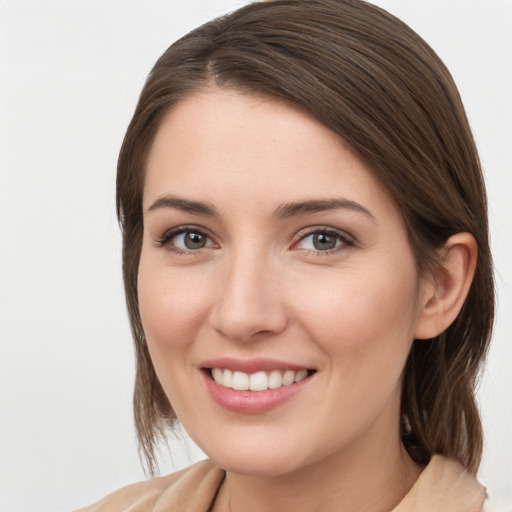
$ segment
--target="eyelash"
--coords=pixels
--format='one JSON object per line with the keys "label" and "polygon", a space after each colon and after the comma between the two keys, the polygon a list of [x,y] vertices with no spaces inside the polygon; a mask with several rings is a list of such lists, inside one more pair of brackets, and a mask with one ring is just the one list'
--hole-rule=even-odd
{"label": "eyelash", "polygon": [[331,249],[324,250],[304,249],[309,254],[316,256],[322,256],[331,254],[349,248],[354,247],[355,243],[354,239],[343,232],[330,228],[316,227],[318,228],[311,228],[306,232],[301,235],[299,240],[292,246],[294,248],[309,237],[316,235],[326,235],[334,238],[341,243],[340,244]]}
{"label": "eyelash", "polygon": [[[292,250],[300,250],[297,246],[309,237],[316,235],[325,235],[335,237],[340,244],[331,249],[324,250],[304,249],[308,254],[319,256],[327,255],[349,248],[354,247],[356,244],[353,238],[349,236],[345,233],[331,228],[326,228],[318,227],[316,228],[310,228],[300,236],[299,240],[292,245]],[[210,247],[204,247],[196,249],[183,249],[175,246],[171,243],[174,238],[181,234],[192,233],[206,237],[210,242],[212,239],[204,230],[193,226],[180,226],[164,233],[160,238],[156,240],[156,245],[167,250],[179,255],[187,256],[198,252],[202,249],[207,249]]]}
{"label": "eyelash", "polygon": [[211,240],[211,237],[203,230],[194,226],[181,226],[170,230],[166,232],[156,241],[156,245],[176,254],[186,256],[195,253],[199,252],[200,249],[192,250],[194,249],[183,249],[175,246],[171,243],[174,238],[181,234],[192,233],[200,235],[207,238],[207,239]]}

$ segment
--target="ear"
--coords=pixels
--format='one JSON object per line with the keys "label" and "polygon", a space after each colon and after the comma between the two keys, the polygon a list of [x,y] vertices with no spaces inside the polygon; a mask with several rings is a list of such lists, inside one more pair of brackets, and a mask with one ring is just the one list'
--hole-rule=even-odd
{"label": "ear", "polygon": [[478,251],[477,243],[472,235],[464,232],[451,236],[440,251],[441,264],[429,281],[424,281],[415,333],[415,339],[428,339],[437,336],[450,326],[460,312],[470,288],[475,273]]}

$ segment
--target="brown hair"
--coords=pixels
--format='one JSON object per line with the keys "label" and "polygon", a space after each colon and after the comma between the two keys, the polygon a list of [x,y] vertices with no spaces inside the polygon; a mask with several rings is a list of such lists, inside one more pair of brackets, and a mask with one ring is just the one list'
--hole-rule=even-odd
{"label": "brown hair", "polygon": [[474,395],[477,377],[489,343],[494,311],[493,273],[488,238],[486,195],[478,155],[461,100],[450,74],[432,49],[404,23],[377,7],[360,0],[279,0],[249,4],[233,13],[203,25],[173,44],[159,59],[148,78],[123,143],[118,162],[117,207],[123,235],[123,269],[128,308],[136,347],[137,369],[134,397],[135,419],[141,450],[152,473],[156,467],[155,448],[159,439],[176,418],[158,381],[148,351],[138,309],[137,278],[142,239],[142,201],[145,161],[162,118],[175,103],[207,86],[231,87],[244,92],[268,95],[297,103],[348,142],[370,166],[401,207],[419,272],[424,275],[440,264],[437,251],[456,232],[470,232],[475,238],[479,248],[476,272],[469,294],[457,319],[445,332],[431,340],[415,340],[404,371],[402,405],[403,441],[413,459],[425,464],[434,452],[455,458],[473,473],[478,468],[482,450],[482,429]]}

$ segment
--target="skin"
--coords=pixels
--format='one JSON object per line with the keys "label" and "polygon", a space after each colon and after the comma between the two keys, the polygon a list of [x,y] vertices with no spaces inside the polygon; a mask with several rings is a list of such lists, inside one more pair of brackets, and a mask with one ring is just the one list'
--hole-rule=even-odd
{"label": "skin", "polygon": [[[408,457],[399,439],[399,413],[402,371],[414,337],[428,337],[457,314],[443,306],[432,281],[419,278],[399,208],[368,167],[338,136],[296,106],[279,100],[241,94],[232,90],[208,89],[177,103],[161,125],[148,158],[144,190],[144,234],[138,281],[140,310],[151,357],[163,387],[185,429],[212,460],[228,472],[213,511],[389,511],[400,502],[423,470]],[[317,371],[296,395],[274,409],[260,414],[243,414],[224,409],[212,399],[204,383],[203,361],[226,356],[247,360],[262,357],[284,361]],[[276,211],[286,203],[334,199],[350,200],[352,206],[276,217]],[[205,234],[206,246],[187,250],[182,236],[162,238],[174,228],[185,226]],[[161,200],[170,197],[205,203],[216,210],[217,216],[185,211]],[[329,229],[337,245],[329,251],[314,247],[312,233]],[[466,246],[454,242],[454,260],[468,266]],[[456,286],[446,279],[446,294]]]}

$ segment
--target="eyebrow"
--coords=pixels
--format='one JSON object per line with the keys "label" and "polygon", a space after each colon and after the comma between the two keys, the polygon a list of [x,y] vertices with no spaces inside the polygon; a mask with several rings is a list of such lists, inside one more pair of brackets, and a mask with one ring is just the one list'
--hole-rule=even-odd
{"label": "eyebrow", "polygon": [[283,219],[304,214],[320,212],[336,209],[343,209],[355,211],[363,214],[374,221],[376,220],[373,214],[366,208],[357,202],[343,198],[334,198],[330,199],[322,199],[288,203],[281,205],[276,211],[274,215],[277,219]]}
{"label": "eyebrow", "polygon": [[[301,215],[320,212],[337,209],[343,209],[355,211],[363,214],[375,222],[375,218],[369,210],[357,202],[343,198],[333,198],[331,199],[314,199],[310,200],[286,203],[278,207],[274,213],[274,217],[279,220]],[[190,200],[173,196],[162,196],[156,200],[147,210],[148,213],[158,209],[165,208],[175,209],[189,213],[218,218],[220,214],[212,204],[203,202]]]}
{"label": "eyebrow", "polygon": [[173,196],[164,196],[159,198],[147,209],[146,213],[148,213],[161,208],[170,208],[180,210],[188,213],[192,213],[212,217],[220,217],[220,215],[216,208],[212,205],[207,203],[185,199]]}

